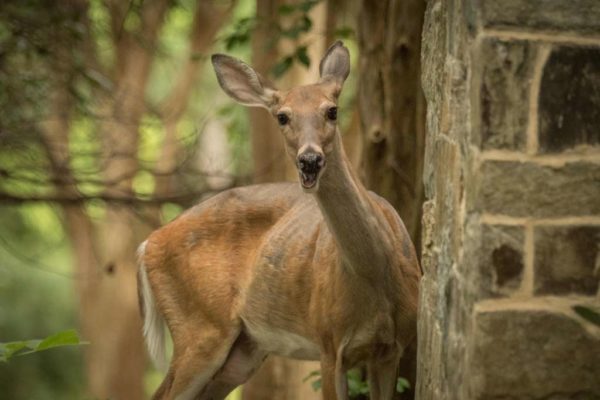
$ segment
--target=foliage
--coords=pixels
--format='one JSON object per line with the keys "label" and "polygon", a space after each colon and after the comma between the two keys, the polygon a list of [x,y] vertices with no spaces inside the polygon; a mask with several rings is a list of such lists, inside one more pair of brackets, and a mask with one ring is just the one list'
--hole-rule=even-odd
{"label": "foliage", "polygon": [[[279,6],[278,11],[280,19],[284,19],[286,23],[278,22],[276,25],[277,36],[271,46],[276,46],[278,41],[283,40],[298,40],[302,34],[308,33],[313,26],[313,22],[309,14],[313,7],[318,4],[321,0],[304,0],[296,3],[283,4]],[[226,50],[230,51],[240,46],[245,46],[249,45],[251,36],[257,24],[257,20],[255,16],[245,16],[235,21],[231,32],[224,36],[222,40],[224,41]],[[285,74],[295,63],[299,63],[305,67],[309,67],[311,63],[307,50],[307,45],[301,44],[296,47],[292,53],[283,56],[273,67],[271,71],[274,77],[279,78]],[[350,37],[352,33],[352,28],[345,27],[335,32],[340,37]]]}
{"label": "foliage", "polygon": [[294,62],[298,62],[304,66],[309,67],[311,62],[309,57],[307,53],[307,46],[298,46],[293,53],[282,58],[279,62],[275,64],[271,71],[274,76],[278,78],[284,75],[292,66]]}
{"label": "foliage", "polygon": [[[70,257],[68,245],[61,227],[61,218],[54,208],[46,204],[28,204],[17,207],[0,207],[0,305],[0,342],[9,342],[15,338],[44,337],[50,332],[57,332],[67,326],[75,326],[74,279],[70,266]],[[43,351],[32,357],[12,357],[9,363],[0,363],[0,397],[8,399],[31,399],[42,400],[65,399],[82,399],[84,392],[84,385],[82,352],[76,347],[64,347],[59,351]]]}
{"label": "foliage", "polygon": [[334,33],[335,37],[339,39],[352,39],[355,37],[355,33],[353,29],[351,27],[347,26],[343,26],[336,29]]}
{"label": "foliage", "polygon": [[87,343],[81,341],[77,332],[71,329],[71,330],[62,331],[49,336],[44,339],[40,339],[0,343],[0,361],[7,362],[11,357],[25,355],[34,353],[58,347],[82,345]]}
{"label": "foliage", "polygon": [[369,393],[368,383],[363,379],[363,375],[361,369],[352,369],[347,372],[348,386],[348,392],[350,397],[353,398],[357,397],[361,395],[365,395]]}
{"label": "foliage", "polygon": [[[309,15],[310,11],[320,0],[306,0],[293,4],[282,4],[278,11],[280,16],[288,19],[291,22],[285,26],[282,24],[278,24],[278,30],[281,38],[296,40],[303,34],[311,30],[313,23]],[[307,53],[307,45],[301,45],[296,47],[293,53],[286,55],[273,67],[271,72],[275,77],[279,78],[289,70],[296,61],[305,67],[310,67],[311,61]]]}
{"label": "foliage", "polygon": [[403,393],[411,387],[409,381],[406,379],[402,377],[399,377],[396,384],[396,391],[399,393]]}
{"label": "foliage", "polygon": [[312,380],[311,385],[311,386],[315,392],[321,389],[321,385],[322,381],[320,376],[320,372],[319,370],[315,370],[310,373],[303,379],[303,383]]}
{"label": "foliage", "polygon": [[600,326],[600,313],[597,311],[589,307],[580,305],[576,305],[572,307],[575,312],[581,317],[591,323],[597,326]]}
{"label": "foliage", "polygon": [[[361,369],[355,368],[350,370],[346,373],[348,384],[348,393],[350,398],[352,399],[369,394],[369,389],[368,384],[364,379]],[[313,390],[317,391],[321,389],[322,382],[320,370],[313,371],[303,379],[303,383],[312,379],[311,385]],[[397,393],[402,393],[409,389],[410,389],[410,384],[406,378],[399,377],[395,386]]]}
{"label": "foliage", "polygon": [[232,32],[223,38],[225,44],[225,48],[228,52],[232,50],[239,46],[248,45],[250,40],[251,34],[255,27],[256,21],[256,17],[244,17],[235,21]]}
{"label": "foliage", "polygon": [[[0,169],[4,178],[0,184],[0,191],[13,194],[34,196],[48,193],[53,186],[48,173],[49,168],[40,132],[40,122],[48,119],[48,108],[53,90],[59,86],[67,86],[71,94],[79,106],[84,107],[85,93],[84,87],[91,81],[83,71],[83,56],[80,44],[83,38],[82,14],[78,13],[67,7],[56,7],[50,0],[29,0],[21,2],[0,2],[0,31],[5,33],[0,35],[0,106],[3,111],[3,117],[0,121]],[[65,70],[65,65],[60,61],[65,58],[72,59],[73,82],[78,82],[77,86],[56,78]],[[61,53],[56,43],[68,43],[61,49],[68,49]]]}

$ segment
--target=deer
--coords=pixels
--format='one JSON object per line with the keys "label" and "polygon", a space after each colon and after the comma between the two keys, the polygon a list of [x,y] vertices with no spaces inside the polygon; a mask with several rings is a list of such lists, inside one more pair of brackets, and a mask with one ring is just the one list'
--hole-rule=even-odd
{"label": "deer", "polygon": [[286,151],[297,170],[299,182],[262,184],[226,190],[185,211],[177,218],[151,234],[139,249],[138,291],[149,353],[158,365],[166,366],[164,326],[168,327],[173,343],[173,354],[164,379],[152,399],[223,399],[234,389],[248,380],[269,354],[320,362],[323,400],[348,399],[347,370],[356,366],[366,366],[371,400],[391,399],[394,395],[399,361],[406,348],[415,340],[419,282],[421,273],[414,246],[399,215],[386,200],[365,188],[353,170],[345,153],[337,120],[337,101],[350,70],[350,53],[339,40],[327,50],[319,65],[320,78],[317,83],[280,91],[241,60],[222,54],[213,54],[211,59],[220,87],[233,99],[245,106],[266,108],[278,122],[285,144]]}

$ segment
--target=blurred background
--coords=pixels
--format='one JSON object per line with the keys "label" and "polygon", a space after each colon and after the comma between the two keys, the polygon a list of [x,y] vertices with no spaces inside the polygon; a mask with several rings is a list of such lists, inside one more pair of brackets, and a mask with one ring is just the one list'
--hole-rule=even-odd
{"label": "blurred background", "polygon": [[[395,1],[287,0],[8,0],[0,3],[0,287],[0,342],[46,337],[55,332],[75,327],[88,345],[53,350],[0,362],[0,397],[7,399],[145,399],[163,379],[149,364],[143,345],[137,304],[135,250],[151,231],[172,219],[184,209],[226,188],[260,182],[296,180],[275,123],[265,110],[248,110],[227,98],[218,87],[209,59],[212,52],[225,52],[245,60],[282,89],[316,81],[320,57],[334,40],[342,39],[351,52],[353,67],[340,101],[340,123],[347,152],[366,185],[388,199],[399,211],[418,249],[420,244],[425,105],[420,86],[420,46],[425,2],[418,0]],[[319,396],[305,379],[319,365],[271,358],[235,398],[251,399],[310,399]]]}

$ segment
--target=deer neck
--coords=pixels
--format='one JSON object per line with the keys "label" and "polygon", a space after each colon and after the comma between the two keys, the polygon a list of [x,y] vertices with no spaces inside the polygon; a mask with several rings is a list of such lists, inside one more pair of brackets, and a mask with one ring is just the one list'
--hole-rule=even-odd
{"label": "deer neck", "polygon": [[340,136],[338,131],[335,141],[334,149],[327,159],[327,166],[319,184],[319,188],[315,195],[326,222],[335,239],[342,258],[343,268],[349,269],[351,273],[370,279],[378,279],[381,273],[385,271],[393,256],[392,237],[391,229],[379,207],[369,194],[354,172],[344,151]]}

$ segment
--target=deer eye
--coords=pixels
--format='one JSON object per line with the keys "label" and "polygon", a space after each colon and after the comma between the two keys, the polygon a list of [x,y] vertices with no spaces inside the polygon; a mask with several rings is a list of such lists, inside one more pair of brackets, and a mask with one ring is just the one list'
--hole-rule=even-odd
{"label": "deer eye", "polygon": [[336,121],[337,119],[337,107],[330,107],[327,111],[327,118],[332,121]]}
{"label": "deer eye", "polygon": [[282,113],[278,113],[280,114],[277,114],[277,118],[279,125],[283,126],[287,124],[289,122],[289,118],[286,114]]}

